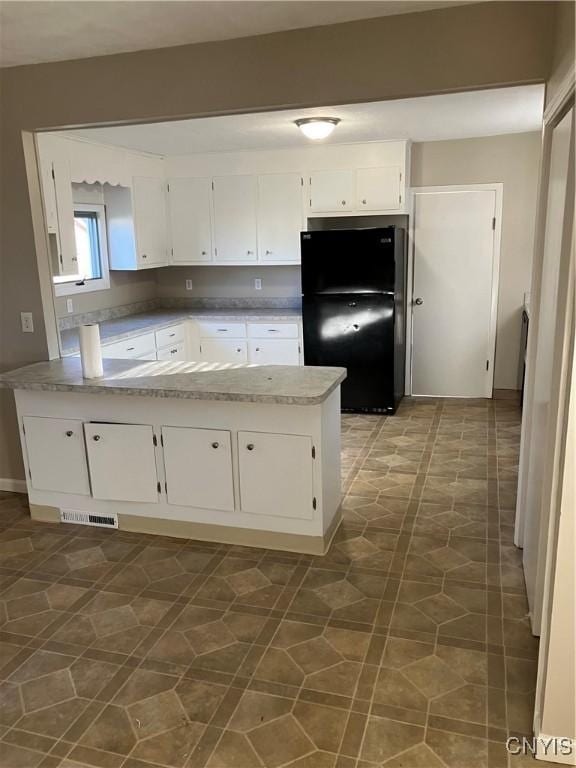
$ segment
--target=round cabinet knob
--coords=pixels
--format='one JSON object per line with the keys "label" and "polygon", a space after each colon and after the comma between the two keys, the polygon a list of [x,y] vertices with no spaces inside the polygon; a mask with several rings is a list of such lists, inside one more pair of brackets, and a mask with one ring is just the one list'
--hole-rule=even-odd
{"label": "round cabinet knob", "polygon": [[341,203],[343,206],[346,205],[346,200],[342,200]]}
{"label": "round cabinet knob", "polygon": [[218,449],[219,447],[219,443],[217,442],[213,442],[211,445],[212,448],[214,449]]}
{"label": "round cabinet knob", "polygon": [[170,351],[170,355],[171,353],[172,355],[177,353],[177,349],[171,349]]}
{"label": "round cabinet knob", "polygon": [[266,250],[265,253],[267,255],[271,255],[272,253],[272,251],[270,250]]}
{"label": "round cabinet knob", "polygon": [[67,437],[72,437],[74,433],[73,432],[72,430],[69,430],[65,433]]}
{"label": "round cabinet knob", "polygon": [[362,199],[362,204],[365,205],[367,204],[367,200],[366,199]]}
{"label": "round cabinet knob", "polygon": [[248,250],[247,253],[247,255],[253,255],[253,251],[252,250]]}
{"label": "round cabinet knob", "polygon": [[101,437],[100,435],[94,435],[93,438],[93,440],[97,442],[98,441],[100,441]]}
{"label": "round cabinet knob", "polygon": [[142,258],[145,259],[147,258],[147,254],[142,254]]}
{"label": "round cabinet knob", "polygon": [[242,352],[242,349],[241,348],[237,348],[236,350],[238,353]]}
{"label": "round cabinet knob", "polygon": [[257,347],[255,350],[256,352],[260,352],[260,348]]}
{"label": "round cabinet knob", "polygon": [[248,451],[253,451],[255,446],[253,445],[255,444],[250,443],[249,445],[248,443],[246,447]]}
{"label": "round cabinet knob", "polygon": [[202,252],[201,250],[201,255],[203,256],[207,255],[207,253],[204,249]]}
{"label": "round cabinet knob", "polygon": [[423,299],[419,297],[415,299],[414,303],[418,306],[422,305],[423,303]]}

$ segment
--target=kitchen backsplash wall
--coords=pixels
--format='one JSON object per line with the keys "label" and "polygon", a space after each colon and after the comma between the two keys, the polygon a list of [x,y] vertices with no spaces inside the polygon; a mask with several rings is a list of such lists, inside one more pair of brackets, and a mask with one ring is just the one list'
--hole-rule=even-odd
{"label": "kitchen backsplash wall", "polygon": [[[171,267],[155,270],[157,274],[158,298],[161,300],[167,298],[241,298],[256,299],[301,297],[300,275],[300,266],[256,266],[252,267],[204,266],[183,267]],[[261,290],[256,290],[253,283],[257,279],[261,279]],[[186,279],[192,279],[192,291],[186,289]]]}
{"label": "kitchen backsplash wall", "polygon": [[[138,303],[155,299],[157,295],[157,286],[155,270],[135,272],[110,271],[110,289],[55,298],[57,318],[63,318],[71,314],[75,315],[120,306]],[[72,299],[73,307],[73,313],[67,313],[67,298]]]}

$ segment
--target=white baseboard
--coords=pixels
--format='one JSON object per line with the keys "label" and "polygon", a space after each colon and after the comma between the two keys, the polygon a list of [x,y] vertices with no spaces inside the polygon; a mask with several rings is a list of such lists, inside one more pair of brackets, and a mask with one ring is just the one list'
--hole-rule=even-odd
{"label": "white baseboard", "polygon": [[576,766],[576,739],[565,737],[553,737],[539,732],[536,743],[536,759],[564,765]]}
{"label": "white baseboard", "polygon": [[27,491],[26,481],[10,478],[0,478],[0,491],[16,492],[21,493],[26,493]]}

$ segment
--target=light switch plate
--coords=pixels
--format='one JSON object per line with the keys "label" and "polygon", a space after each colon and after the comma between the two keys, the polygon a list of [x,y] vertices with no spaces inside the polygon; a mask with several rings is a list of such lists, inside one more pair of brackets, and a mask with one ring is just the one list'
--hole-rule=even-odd
{"label": "light switch plate", "polygon": [[261,290],[262,288],[262,279],[260,278],[255,278],[254,281],[254,289],[257,290]]}
{"label": "light switch plate", "polygon": [[192,279],[187,279],[186,278],[185,283],[186,290],[191,291],[193,288],[193,283]]}
{"label": "light switch plate", "polygon": [[33,333],[34,331],[33,316],[33,312],[21,312],[21,324],[22,332],[27,333]]}
{"label": "light switch plate", "polygon": [[66,302],[67,311],[68,313],[72,313],[74,312],[73,301],[70,297]]}

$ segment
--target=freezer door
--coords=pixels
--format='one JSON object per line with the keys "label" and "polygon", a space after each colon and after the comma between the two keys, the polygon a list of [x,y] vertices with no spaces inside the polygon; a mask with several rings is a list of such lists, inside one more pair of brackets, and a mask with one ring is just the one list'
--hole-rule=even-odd
{"label": "freezer door", "polygon": [[348,375],[342,386],[341,395],[342,409],[350,410],[390,411],[394,409],[394,296],[364,295],[355,296],[324,296],[303,300],[304,359],[306,365],[339,366],[347,368]]}
{"label": "freezer door", "polygon": [[394,249],[395,227],[351,230],[334,230],[307,232],[301,233],[302,279],[302,295],[351,293],[355,294],[394,291],[395,277],[395,262]]}

